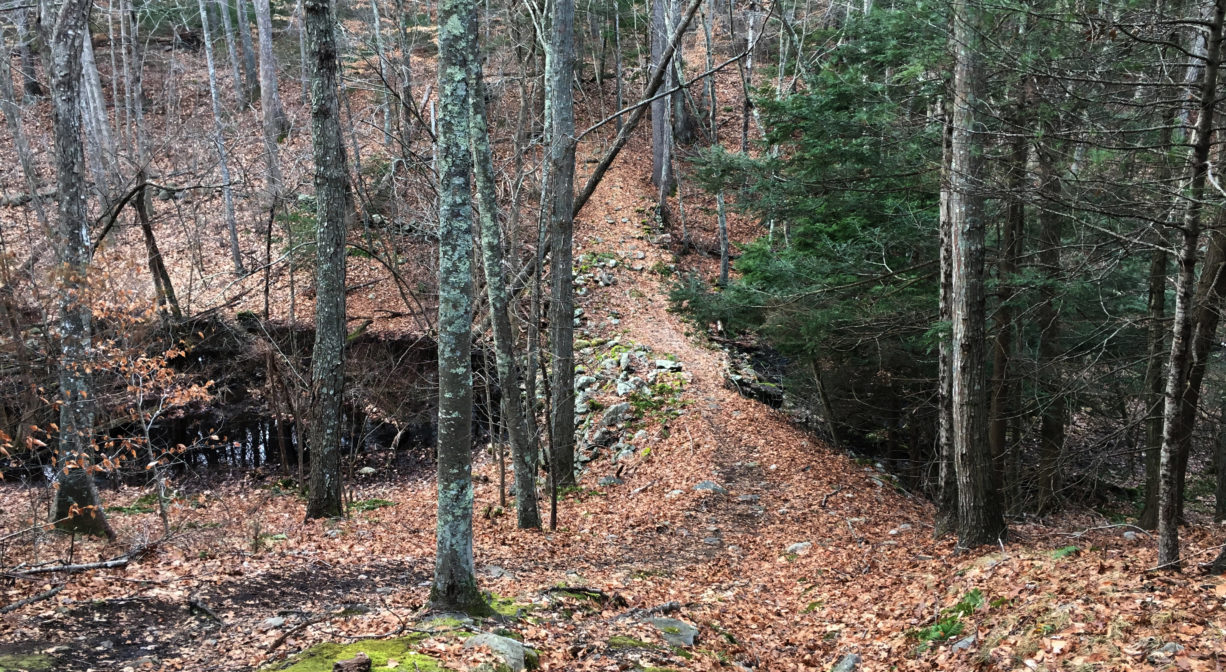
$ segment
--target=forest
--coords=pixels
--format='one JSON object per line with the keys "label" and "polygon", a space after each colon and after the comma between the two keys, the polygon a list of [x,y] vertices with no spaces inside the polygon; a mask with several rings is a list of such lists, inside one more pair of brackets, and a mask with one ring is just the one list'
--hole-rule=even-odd
{"label": "forest", "polygon": [[0,671],[504,671],[1221,670],[1226,661],[1226,353],[1220,335],[1226,274],[1226,0],[0,0],[0,112]]}

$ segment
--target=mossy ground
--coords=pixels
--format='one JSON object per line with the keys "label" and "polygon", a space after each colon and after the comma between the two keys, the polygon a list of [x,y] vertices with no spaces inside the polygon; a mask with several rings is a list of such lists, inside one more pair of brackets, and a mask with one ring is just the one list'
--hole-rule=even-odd
{"label": "mossy ground", "polygon": [[[335,643],[323,643],[306,650],[288,662],[264,669],[288,672],[331,672],[334,662],[352,658],[363,651],[372,660],[372,672],[391,670],[419,670],[423,672],[440,672],[447,670],[436,659],[414,651],[421,640],[421,636],[383,640],[370,640],[343,645]],[[389,666],[389,661],[397,661],[394,667]]]}
{"label": "mossy ground", "polygon": [[50,672],[56,668],[56,660],[50,656],[39,654],[1,654],[0,659],[0,672]]}

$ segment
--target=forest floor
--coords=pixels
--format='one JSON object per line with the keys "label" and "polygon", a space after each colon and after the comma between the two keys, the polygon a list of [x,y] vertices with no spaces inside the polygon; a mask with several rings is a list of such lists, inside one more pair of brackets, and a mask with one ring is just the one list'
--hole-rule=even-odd
{"label": "forest floor", "polygon": [[[951,539],[933,540],[931,506],[874,465],[854,461],[791,425],[786,415],[739,395],[724,383],[725,355],[668,309],[666,270],[676,257],[645,229],[653,201],[646,147],[632,146],[615,165],[578,223],[575,254],[614,282],[590,285],[584,299],[584,365],[593,371],[628,348],[681,365],[666,404],[637,404],[621,429],[634,449],[615,462],[598,450],[576,489],[560,499],[557,531],[527,532],[516,529],[513,512],[499,515],[497,463],[486,454],[477,460],[476,556],[480,583],[506,615],[493,621],[422,621],[433,562],[434,484],[430,474],[361,476],[353,486],[357,505],[345,520],[303,522],[304,503],[294,492],[243,482],[193,489],[187,483],[170,516],[175,532],[120,569],[9,578],[1,589],[5,605],[62,585],[60,593],[2,616],[0,669],[87,670],[232,670],[257,668],[330,669],[331,659],[361,649],[376,652],[377,669],[475,668],[488,654],[461,646],[471,631],[502,628],[538,650],[545,670],[704,669],[825,670],[847,655],[860,656],[860,669],[1216,670],[1226,663],[1226,581],[1199,574],[1156,571],[1153,539],[1090,513],[1068,514],[1045,525],[1013,522],[1006,544],[957,555]],[[89,562],[116,557],[161,536],[161,524],[141,488],[107,494],[119,542],[44,537],[39,548],[11,547],[5,563]],[[45,511],[45,489],[0,488],[3,530],[15,531]],[[679,619],[699,629],[693,646],[672,646],[647,619],[658,614]],[[1208,529],[1192,529],[1184,540],[1189,564],[1210,560],[1218,540]],[[610,383],[593,398],[607,408],[620,400]],[[324,641],[348,646],[310,649],[317,657],[293,656]]]}

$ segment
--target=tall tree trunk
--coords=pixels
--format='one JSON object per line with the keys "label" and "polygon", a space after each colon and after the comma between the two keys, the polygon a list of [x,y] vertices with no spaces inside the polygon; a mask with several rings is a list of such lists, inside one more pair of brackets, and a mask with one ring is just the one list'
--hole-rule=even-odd
{"label": "tall tree trunk", "polygon": [[1193,351],[1193,302],[1196,286],[1196,264],[1201,238],[1202,199],[1204,195],[1212,140],[1226,0],[1217,0],[1208,28],[1206,55],[1199,97],[1199,106],[1189,159],[1181,232],[1183,241],[1178,253],[1178,272],[1176,282],[1173,333],[1165,393],[1163,442],[1160,455],[1158,529],[1158,565],[1178,568],[1180,564],[1178,528],[1179,518],[1179,454],[1185,429],[1180,422],[1188,390]]}
{"label": "tall tree trunk", "polygon": [[[1051,511],[1061,482],[1059,463],[1064,448],[1067,411],[1058,359],[1061,351],[1059,344],[1061,332],[1060,312],[1056,304],[1056,287],[1061,274],[1060,259],[1062,216],[1048,205],[1039,211],[1038,266],[1045,281],[1039,290],[1040,300],[1036,308],[1036,315],[1039,329],[1038,366],[1040,397],[1040,432],[1038,488],[1038,509],[1042,512]],[[1049,194],[1045,201],[1049,204],[1058,203],[1060,187],[1053,164],[1054,158],[1042,149],[1039,153],[1039,189]]]}
{"label": "tall tree trunk", "polygon": [[573,85],[575,56],[574,49],[574,0],[555,0],[551,38],[552,70],[546,76],[552,80],[550,151],[550,180],[547,193],[550,200],[551,276],[550,316],[551,374],[551,419],[553,443],[551,447],[552,463],[550,472],[556,487],[574,486],[574,362],[573,343],[574,329],[573,256],[572,252],[575,158]]}
{"label": "tall tree trunk", "polygon": [[[1010,415],[1014,412],[1010,404],[1012,397],[1012,373],[1010,366],[1013,354],[1014,316],[1012,302],[1014,295],[1013,284],[1021,251],[1021,239],[1025,221],[1025,205],[1022,196],[1025,187],[1026,167],[1029,151],[1028,136],[1019,132],[1014,140],[1009,165],[1009,185],[1010,195],[1004,220],[1001,224],[1000,254],[997,268],[998,306],[995,314],[991,400],[988,436],[992,455],[996,465],[998,482],[1008,491],[1008,482],[1005,478],[1005,466],[1008,462],[1008,430]],[[1025,124],[1019,120],[1014,123],[1017,128],[1025,128]],[[1025,107],[1024,100],[1018,107]]]}
{"label": "tall tree trunk", "polygon": [[470,351],[473,312],[472,251],[472,225],[469,87],[468,79],[476,53],[476,0],[441,0],[439,4],[439,31],[438,100],[440,108],[438,135],[439,180],[438,353],[439,389],[437,479],[438,504],[436,534],[436,564],[430,596],[431,607],[440,611],[480,612],[488,610],[476,584],[473,555],[473,489],[471,471],[473,383]]}
{"label": "tall tree trunk", "polygon": [[277,65],[273,51],[270,0],[254,0],[259,47],[259,72],[262,116],[266,134],[278,140],[288,132],[288,121],[278,91]]}
{"label": "tall tree trunk", "polygon": [[249,101],[249,92],[246,87],[246,83],[242,75],[235,40],[234,32],[227,0],[217,0],[216,4],[222,19],[222,27],[229,61],[237,99],[240,108]]}
{"label": "tall tree trunk", "polygon": [[205,0],[197,0],[200,16],[208,74],[214,127],[214,143],[222,179],[222,190],[231,255],[235,274],[241,276],[246,274],[242,259],[237,229],[228,159],[223,130],[222,114],[209,23],[206,9]]}
{"label": "tall tree trunk", "polygon": [[107,107],[92,45],[91,35],[87,31],[82,38],[83,46],[81,53],[82,66],[81,103],[85,134],[89,148],[88,158],[95,178],[95,186],[104,212],[108,209],[118,190],[117,150],[107,113]]}
{"label": "tall tree trunk", "polygon": [[344,387],[344,348],[346,340],[346,241],[351,201],[338,94],[339,66],[334,29],[336,22],[331,0],[304,0],[304,23],[310,55],[312,142],[314,156],[317,228],[316,295],[316,331],[312,359],[312,381],[308,444],[311,451],[310,488],[306,518],[335,517],[343,514],[342,487],[340,463],[342,410]]}
{"label": "tall tree trunk", "polygon": [[511,275],[504,263],[491,149],[486,115],[484,89],[480,62],[474,58],[470,78],[471,92],[469,98],[471,114],[470,140],[473,157],[478,205],[482,256],[495,350],[495,360],[501,396],[501,416],[510,438],[516,491],[517,521],[520,528],[541,528],[536,489],[536,472],[537,458],[526,420],[520,386],[522,377],[514,350],[514,340],[510,319],[510,303],[506,280]]}
{"label": "tall tree trunk", "polygon": [[[652,183],[666,194],[672,186],[665,182],[668,159],[667,155],[670,132],[668,120],[669,116],[670,97],[665,96],[651,102],[652,153]],[[651,25],[650,32],[651,62],[653,71],[666,67],[665,87],[671,80],[671,69],[668,63],[663,61],[663,54],[667,45],[669,34],[667,17],[670,0],[651,0]]]}
{"label": "tall tree trunk", "polygon": [[[958,529],[958,504],[953,435],[954,431],[952,397],[953,382],[952,353],[949,335],[942,333],[938,345],[938,392],[937,399],[938,429],[936,453],[937,471],[935,498],[937,509],[934,524],[934,533],[938,538]],[[952,325],[952,237],[953,233],[950,206],[952,182],[950,170],[951,164],[952,125],[947,104],[942,104],[942,156],[942,174],[939,203],[940,250],[939,254],[940,272],[939,322]]]}
{"label": "tall tree trunk", "polygon": [[966,549],[999,541],[1006,531],[994,476],[991,451],[987,439],[985,316],[984,274],[985,270],[985,229],[982,178],[984,141],[977,128],[981,93],[979,9],[966,0],[955,0],[953,7],[955,62],[954,76],[949,205],[951,228],[952,397],[953,415],[953,441],[958,493],[958,524],[959,546]]}
{"label": "tall tree trunk", "polygon": [[252,98],[260,91],[260,78],[251,37],[249,11],[246,0],[236,0],[237,24],[237,30],[244,77],[248,96]]}
{"label": "tall tree trunk", "polygon": [[87,278],[91,246],[83,180],[84,157],[80,141],[81,125],[80,95],[83,45],[88,38],[88,19],[91,3],[84,0],[66,0],[54,16],[43,16],[42,25],[50,29],[43,39],[49,45],[59,212],[55,244],[60,270],[56,275],[60,280],[59,434],[57,487],[51,517],[59,529],[113,537],[93,479],[94,463],[93,434],[95,407],[90,371],[92,352],[92,315]]}
{"label": "tall tree trunk", "polygon": [[[0,73],[0,103],[18,160],[21,166],[26,188],[29,192],[36,216],[45,233],[50,237],[54,235],[50,227],[50,221],[41,191],[42,186],[24,130],[22,108],[17,100],[10,72],[6,69]],[[7,53],[7,46],[0,34],[0,51]]]}

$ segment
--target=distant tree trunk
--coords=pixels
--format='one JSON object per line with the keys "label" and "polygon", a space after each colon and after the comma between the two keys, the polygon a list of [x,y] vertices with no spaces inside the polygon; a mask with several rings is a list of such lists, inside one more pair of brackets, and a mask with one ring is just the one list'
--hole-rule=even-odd
{"label": "distant tree trunk", "polygon": [[[35,214],[45,233],[50,237],[54,236],[41,191],[42,185],[24,130],[22,108],[18,102],[9,70],[0,71],[0,103],[18,160],[21,166],[26,188],[30,195]],[[6,52],[7,46],[0,33],[0,52]]]}
{"label": "distant tree trunk", "polygon": [[552,462],[550,474],[556,487],[574,486],[574,364],[573,341],[574,332],[573,255],[572,249],[574,204],[575,142],[573,90],[574,62],[574,0],[555,0],[551,38],[552,71],[545,75],[552,80],[551,125],[549,140],[550,183],[546,192],[550,200],[551,265],[550,332],[552,366],[551,387]]}
{"label": "distant tree trunk", "polygon": [[236,0],[237,22],[237,30],[246,88],[250,100],[260,89],[260,80],[251,37],[249,12],[246,0]]}
{"label": "distant tree trunk", "polygon": [[24,97],[28,100],[41,96],[45,93],[43,87],[38,78],[31,44],[33,36],[28,27],[28,10],[20,9],[14,12],[14,22],[16,26],[18,38],[18,60],[21,85]]}
{"label": "distant tree trunk", "polygon": [[476,0],[440,0],[439,7],[438,101],[440,108],[438,131],[439,216],[438,327],[439,414],[438,419],[436,561],[430,596],[431,607],[438,611],[482,612],[488,610],[476,584],[473,555],[473,489],[471,472],[473,385],[470,347],[473,312],[472,252],[472,223],[469,85],[468,80],[476,55]]}
{"label": "distant tree trunk", "polygon": [[517,523],[523,529],[541,527],[536,490],[536,475],[537,459],[524,412],[525,403],[520,391],[521,373],[514,351],[514,340],[510,319],[510,298],[506,283],[512,272],[504,263],[491,149],[486,114],[484,89],[480,62],[474,58],[471,66],[469,103],[471,111],[470,141],[473,157],[478,205],[482,256],[495,350],[496,367],[501,395],[501,416],[510,438],[516,491]]}
{"label": "distant tree trunk", "polygon": [[308,519],[343,515],[342,488],[340,463],[342,408],[344,389],[344,348],[346,340],[346,241],[351,201],[338,94],[339,68],[334,28],[336,22],[331,0],[304,0],[304,24],[310,55],[312,139],[315,173],[317,232],[316,291],[316,331],[312,359],[312,384],[309,428],[311,457],[310,489],[306,515]]}
{"label": "distant tree trunk", "polygon": [[[998,306],[995,313],[995,332],[988,436],[992,455],[997,468],[997,479],[1008,491],[1005,465],[1009,464],[1008,429],[1010,417],[1014,410],[1010,404],[1012,397],[1012,370],[1014,319],[1012,302],[1014,295],[1013,282],[1021,252],[1021,242],[1025,221],[1025,205],[1022,195],[1025,188],[1026,168],[1029,152],[1029,138],[1020,132],[1014,140],[1008,167],[1010,196],[1006,210],[1006,215],[1001,223],[1000,253],[997,269]],[[1024,124],[1018,124],[1018,128],[1025,128]]]}
{"label": "distant tree trunk", "polygon": [[81,53],[82,67],[81,102],[85,134],[89,148],[88,156],[95,179],[95,186],[104,212],[109,207],[118,189],[117,150],[107,113],[107,105],[104,95],[93,49],[91,36],[86,32],[82,39],[84,44]]}
{"label": "distant tree trunk", "polygon": [[[1040,397],[1040,433],[1038,482],[1038,510],[1043,512],[1051,511],[1061,484],[1059,464],[1064,448],[1067,413],[1059,362],[1061,329],[1060,312],[1056,304],[1056,288],[1061,275],[1060,249],[1061,243],[1062,216],[1049,205],[1039,210],[1038,259],[1041,274],[1045,280],[1039,291],[1040,297],[1036,312],[1039,331],[1038,366]],[[1048,193],[1047,204],[1059,203],[1060,186],[1052,165],[1053,158],[1043,151],[1039,151],[1039,189]]]}
{"label": "distant tree trunk", "polygon": [[1215,456],[1216,473],[1214,522],[1220,523],[1226,521],[1226,386],[1222,386],[1219,390],[1219,425],[1215,445]]}
{"label": "distant tree trunk", "polygon": [[1156,529],[1158,521],[1158,486],[1163,427],[1163,359],[1166,331],[1164,327],[1169,255],[1165,248],[1159,243],[1151,253],[1151,262],[1149,274],[1147,307],[1149,324],[1147,331],[1147,362],[1144,382],[1146,417],[1145,422],[1146,442],[1145,465],[1145,502],[1138,521],[1140,527],[1150,530]]}
{"label": "distant tree trunk", "polygon": [[246,87],[246,83],[241,74],[237,48],[235,42],[234,32],[227,0],[217,0],[216,4],[222,19],[222,27],[229,61],[237,99],[240,107],[246,104],[249,100],[249,93]]}
{"label": "distant tree trunk", "polygon": [[56,275],[60,282],[59,434],[57,487],[51,517],[58,529],[113,537],[93,479],[94,462],[93,435],[95,407],[90,370],[92,353],[92,313],[88,285],[91,243],[83,180],[84,157],[81,142],[81,104],[82,50],[88,35],[88,17],[92,4],[84,0],[65,0],[56,15],[43,16],[42,25],[49,28],[43,39],[49,45],[59,214],[55,244],[60,270]]}
{"label": "distant tree trunk", "polygon": [[200,16],[208,74],[214,126],[214,143],[222,179],[222,189],[231,255],[235,274],[241,276],[246,274],[242,259],[237,229],[227,152],[223,133],[222,112],[219,95],[214,57],[205,0],[197,0]]}
{"label": "distant tree trunk", "polygon": [[1196,286],[1196,263],[1201,240],[1201,220],[1208,165],[1212,145],[1219,70],[1226,2],[1215,2],[1214,14],[1208,26],[1207,47],[1198,101],[1199,107],[1188,163],[1181,233],[1184,241],[1179,249],[1171,348],[1165,394],[1163,443],[1160,456],[1158,530],[1158,565],[1177,568],[1180,564],[1178,528],[1179,520],[1179,455],[1185,427],[1180,422],[1187,393],[1193,353],[1193,302]]}
{"label": "distant tree trunk", "polygon": [[[724,193],[722,189],[716,194],[718,239],[720,254],[719,286],[725,286],[729,283],[730,263],[730,254]],[[706,51],[706,68],[709,72],[714,66],[714,52],[713,31],[715,11],[715,0],[708,0],[703,23]],[[707,77],[708,99],[708,121],[712,143],[718,143],[719,131],[717,118],[718,102],[715,76]]]}
{"label": "distant tree trunk", "polygon": [[981,93],[979,8],[972,7],[968,0],[955,0],[953,7],[955,61],[954,76],[949,205],[951,227],[952,398],[954,455],[957,478],[959,547],[970,548],[999,541],[1006,532],[996,484],[987,433],[984,271],[985,267],[985,226],[982,190],[983,146],[982,129],[977,128]]}
{"label": "distant tree trunk", "polygon": [[256,20],[259,44],[259,70],[261,101],[261,107],[266,134],[278,140],[288,132],[288,121],[282,105],[278,90],[277,65],[273,51],[271,13],[269,0],[255,0]]}
{"label": "distant tree trunk", "polygon": [[[671,191],[671,185],[665,182],[668,162],[669,141],[671,132],[669,121],[670,96],[663,96],[651,102],[652,154],[652,183],[665,194]],[[651,0],[651,62],[653,71],[665,67],[670,75],[672,71],[668,63],[662,62],[662,57],[667,45],[670,33],[667,19],[669,0]],[[671,76],[665,76],[665,88],[671,80]]]}

